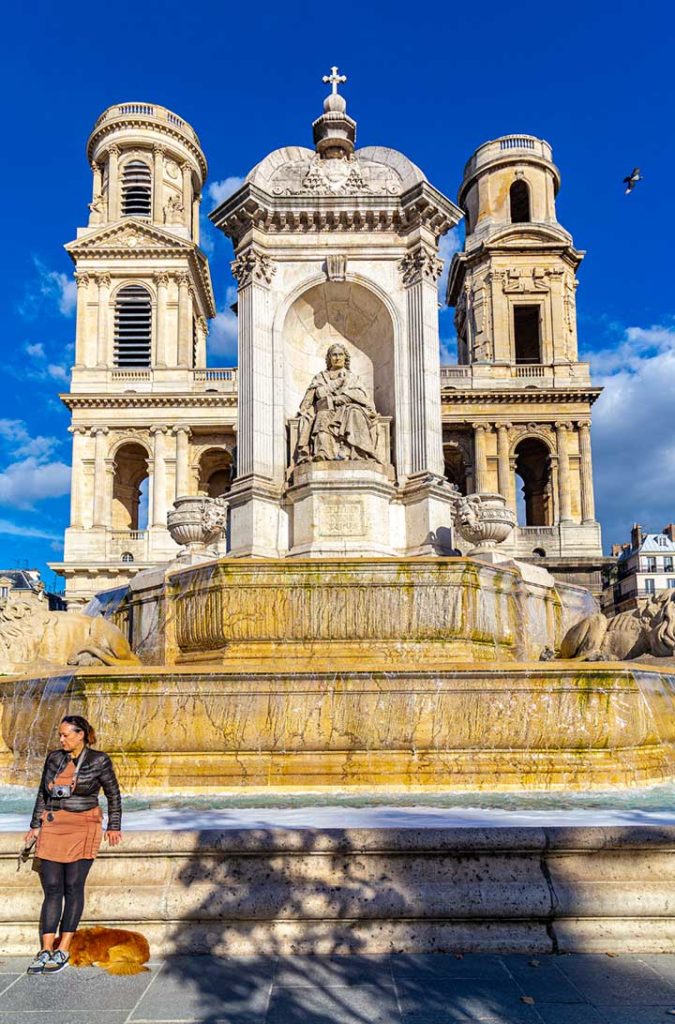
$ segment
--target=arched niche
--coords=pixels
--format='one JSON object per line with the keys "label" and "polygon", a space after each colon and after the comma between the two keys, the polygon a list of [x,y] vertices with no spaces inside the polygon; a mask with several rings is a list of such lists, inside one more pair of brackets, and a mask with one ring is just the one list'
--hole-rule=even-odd
{"label": "arched niche", "polygon": [[286,421],[296,415],[303,396],[313,376],[326,367],[325,355],[329,346],[338,341],[344,343],[351,357],[351,369],[362,381],[373,396],[376,409],[381,415],[395,417],[394,327],[391,315],[382,300],[368,288],[356,282],[334,282],[328,281],[311,287],[294,301],[286,316],[283,329],[284,392],[284,414]]}
{"label": "arched niche", "polygon": [[148,453],[142,445],[134,442],[129,442],[121,445],[115,452],[115,470],[113,482],[112,509],[112,525],[114,530],[127,530],[132,531],[145,529],[147,525],[147,507],[143,499],[145,490],[144,485],[148,477]]}
{"label": "arched niche", "polygon": [[200,455],[198,466],[198,493],[210,497],[219,497],[228,492],[231,486],[234,472],[233,458],[230,452],[221,448],[212,447],[207,449]]}

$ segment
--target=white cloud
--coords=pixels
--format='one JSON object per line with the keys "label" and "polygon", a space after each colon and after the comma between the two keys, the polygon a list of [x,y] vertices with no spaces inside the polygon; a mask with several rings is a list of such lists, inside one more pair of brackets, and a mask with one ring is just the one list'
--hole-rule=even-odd
{"label": "white cloud", "polygon": [[439,240],[439,256],[444,262],[443,270],[438,283],[439,301],[445,307],[448,276],[453,255],[462,249],[462,241],[459,232],[457,228],[453,228]]}
{"label": "white cloud", "polygon": [[23,299],[19,306],[19,311],[24,318],[30,320],[36,319],[45,308],[54,307],[64,316],[71,316],[75,311],[77,300],[77,285],[73,278],[59,271],[50,270],[39,258],[33,256],[33,262],[37,272],[37,282],[32,282],[27,288]]}
{"label": "white cloud", "polygon": [[39,342],[34,344],[25,344],[25,352],[32,358],[37,359],[45,359],[45,352],[43,343]]}
{"label": "white cloud", "polygon": [[47,371],[52,378],[63,383],[68,383],[70,379],[70,372],[64,367],[57,364],[48,364]]}
{"label": "white cloud", "polygon": [[9,535],[30,538],[36,538],[48,540],[52,542],[52,548],[57,550],[63,547],[63,537],[43,529],[14,523],[8,520],[0,519],[0,535]]}
{"label": "white cloud", "polygon": [[29,457],[23,460],[12,463],[0,474],[0,504],[9,505],[23,509],[31,509],[37,501],[63,496],[68,493],[70,488],[70,467],[61,462],[45,463],[34,457]]}
{"label": "white cloud", "polygon": [[675,518],[675,431],[671,429],[675,391],[675,328],[657,325],[649,328],[629,327],[618,345],[590,354],[595,383],[603,387],[604,392],[594,408],[593,423],[594,473],[599,517],[603,523],[605,548],[626,539],[633,521],[641,522],[643,527],[656,531]]}
{"label": "white cloud", "polygon": [[244,178],[237,176],[229,176],[224,179],[211,183],[208,187],[208,196],[217,204],[221,203],[241,187],[244,182]]}
{"label": "white cloud", "polygon": [[236,364],[237,358],[237,316],[229,307],[237,301],[237,291],[235,287],[228,287],[226,294],[225,305],[211,322],[207,343],[209,352],[215,355],[225,357],[229,365]]}
{"label": "white cloud", "polygon": [[0,419],[0,442],[5,442],[4,447],[9,449],[13,457],[34,457],[46,461],[60,443],[58,438],[39,435],[34,438],[29,432],[23,420],[5,419]]}

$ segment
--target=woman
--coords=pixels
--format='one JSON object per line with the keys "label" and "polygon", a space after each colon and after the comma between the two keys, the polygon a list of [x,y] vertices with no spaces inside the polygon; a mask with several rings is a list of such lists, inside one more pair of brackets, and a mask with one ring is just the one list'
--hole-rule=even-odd
{"label": "woman", "polygon": [[[29,830],[25,837],[26,845],[37,839],[36,854],[41,863],[40,872],[44,898],[40,919],[41,950],[27,969],[29,974],[55,974],[68,965],[70,944],[84,909],[84,884],[102,839],[102,814],[98,800],[99,789],[103,788],[108,808],[106,839],[111,847],[121,842],[121,797],[112,762],[106,753],[92,749],[96,734],[90,724],[80,715],[67,715],[62,719],[59,729],[60,750],[51,751],[46,759]],[[59,934],[58,950],[54,949],[57,930]]]}

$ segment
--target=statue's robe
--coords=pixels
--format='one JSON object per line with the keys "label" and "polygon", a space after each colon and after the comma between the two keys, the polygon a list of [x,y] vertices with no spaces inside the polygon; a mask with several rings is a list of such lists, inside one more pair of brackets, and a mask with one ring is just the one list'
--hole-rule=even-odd
{"label": "statue's robe", "polygon": [[[365,389],[357,377],[346,368],[336,371],[322,371],[313,378],[301,403],[297,451],[297,457],[300,462],[309,460],[368,459],[379,461],[375,448],[374,429],[376,412]],[[340,395],[347,401],[343,404],[334,401]]]}

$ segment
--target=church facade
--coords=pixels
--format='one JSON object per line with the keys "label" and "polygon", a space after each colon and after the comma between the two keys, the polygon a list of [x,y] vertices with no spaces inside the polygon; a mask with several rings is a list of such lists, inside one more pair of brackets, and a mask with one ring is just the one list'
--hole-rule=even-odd
{"label": "church facade", "polygon": [[[239,368],[206,367],[207,323],[216,314],[208,262],[199,245],[199,206],[208,168],[197,135],[181,117],[158,105],[137,103],[112,106],[98,118],[86,148],[94,180],[89,222],[66,248],[75,264],[78,293],[75,361],[70,392],[62,397],[72,414],[73,466],[70,520],[62,562],[52,566],[65,577],[68,603],[76,608],[100,591],[125,584],[141,570],[172,562],[179,550],[167,530],[167,512],[181,495],[228,496],[232,557],[309,557],[348,550],[366,555],[451,553],[451,490],[500,492],[520,511],[520,524],[507,545],[516,557],[542,560],[558,576],[600,588],[601,539],[594,513],[589,411],[600,390],[591,386],[588,365],[578,361],[575,308],[576,270],[583,257],[556,218],[555,198],[560,182],[548,143],[529,136],[509,136],[481,146],[467,164],[457,206],[436,189],[405,155],[381,146],[355,150],[356,123],[348,116],[335,71],[323,113],[314,124],[314,149],[294,146],[275,151],[255,167],[239,190],[210,215],[233,243],[238,287]],[[303,396],[332,348],[343,348],[353,378],[373,398],[367,402],[372,441],[366,465],[346,452],[343,463],[294,462]],[[465,215],[466,245],[453,259],[446,301],[457,310],[458,364],[440,367],[438,351],[438,241]]]}

